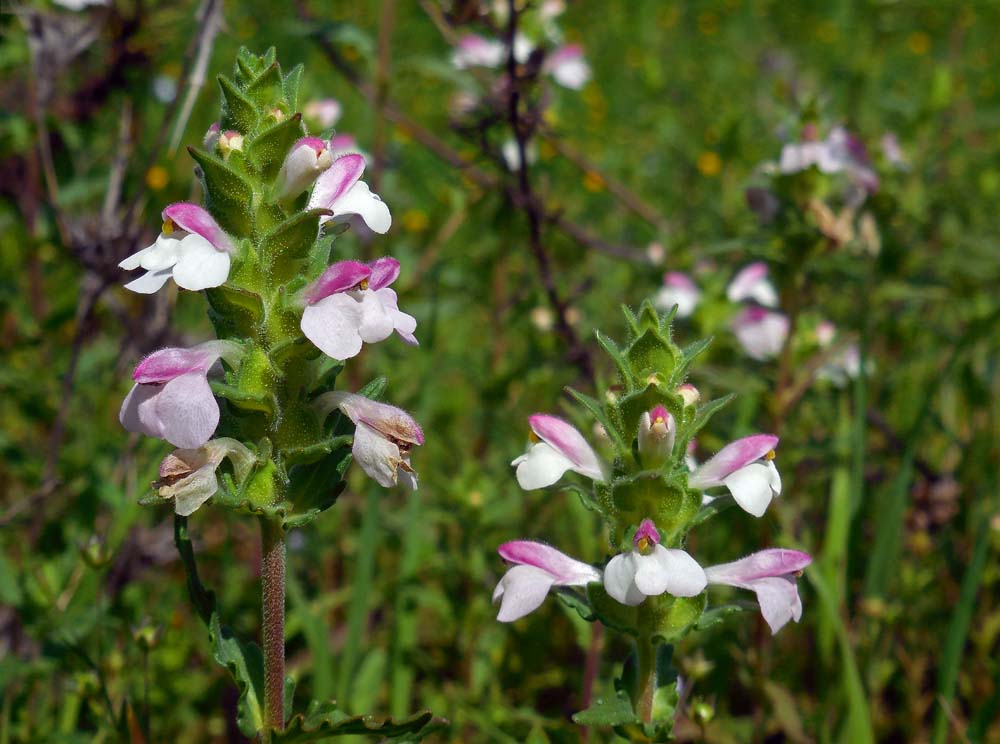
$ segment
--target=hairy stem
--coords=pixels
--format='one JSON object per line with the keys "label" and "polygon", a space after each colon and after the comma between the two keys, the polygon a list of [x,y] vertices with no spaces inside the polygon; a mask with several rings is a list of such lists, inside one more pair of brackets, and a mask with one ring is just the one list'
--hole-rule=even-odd
{"label": "hairy stem", "polygon": [[639,682],[636,699],[634,703],[636,711],[642,721],[648,723],[652,722],[653,712],[653,700],[656,682],[655,648],[650,638],[639,638],[637,643],[638,678]]}
{"label": "hairy stem", "polygon": [[[284,636],[285,604],[285,569],[286,555],[284,535],[281,526],[263,517],[261,521],[262,537],[262,559],[261,568],[262,590],[262,639],[264,658],[265,680],[264,700],[265,708],[265,732],[275,729],[280,730],[284,727],[284,674],[285,659]],[[265,742],[270,737],[266,734]]]}

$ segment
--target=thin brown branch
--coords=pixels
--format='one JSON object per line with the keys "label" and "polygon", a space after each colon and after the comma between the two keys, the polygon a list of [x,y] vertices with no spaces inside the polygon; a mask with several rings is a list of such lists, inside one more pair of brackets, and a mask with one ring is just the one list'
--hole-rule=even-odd
{"label": "thin brown branch", "polygon": [[196,39],[196,53],[190,73],[187,77],[186,91],[183,103],[176,118],[168,152],[171,156],[176,152],[197,97],[204,84],[214,42],[222,24],[222,0],[204,0],[197,14],[197,26],[199,30]]}

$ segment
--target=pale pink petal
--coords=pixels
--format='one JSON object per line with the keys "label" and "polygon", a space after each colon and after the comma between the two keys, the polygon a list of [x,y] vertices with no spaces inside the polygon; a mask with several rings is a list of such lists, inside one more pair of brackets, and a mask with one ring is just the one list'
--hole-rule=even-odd
{"label": "pale pink petal", "polygon": [[[355,215],[359,216],[372,231],[381,234],[386,233],[391,226],[391,215],[388,207],[377,194],[372,193],[366,183],[362,181],[357,181],[344,193],[338,197],[330,204],[329,208],[333,213],[333,217],[339,217]],[[322,222],[331,218],[323,218]]]}
{"label": "pale pink petal", "polygon": [[140,408],[144,409],[146,405],[159,391],[159,387],[155,385],[145,385],[136,383],[131,389],[124,400],[119,413],[119,420],[121,424],[127,431],[144,434],[156,438],[162,438],[162,428],[157,420],[152,420],[147,423],[140,414]]}
{"label": "pale pink petal", "polygon": [[759,459],[777,447],[779,441],[778,437],[768,434],[758,434],[736,440],[727,445],[695,471],[689,478],[689,485],[694,488],[705,488],[722,485],[724,479],[733,472]]}
{"label": "pale pink petal", "polygon": [[541,605],[553,583],[553,578],[543,570],[527,565],[518,565],[509,569],[501,579],[494,591],[493,602],[500,600],[501,604],[497,619],[502,622],[512,622],[523,617],[536,609]]}
{"label": "pale pink petal", "polygon": [[361,313],[358,334],[365,343],[377,343],[389,337],[394,332],[394,320],[387,309],[373,292],[365,291],[361,293],[360,309]]}
{"label": "pale pink petal", "polygon": [[556,82],[564,87],[574,90],[582,89],[590,78],[591,72],[589,67],[584,58],[582,47],[577,44],[569,44],[558,49],[549,56],[545,63],[545,67]]}
{"label": "pale pink petal", "polygon": [[369,289],[377,291],[392,284],[398,278],[400,271],[400,265],[399,261],[391,257],[384,257],[374,260],[370,265],[371,272],[369,282]]}
{"label": "pale pink petal", "polygon": [[331,167],[333,160],[324,140],[314,137],[303,137],[295,143],[283,163],[276,179],[276,198],[280,201],[287,201],[299,196],[305,190],[326,170]]}
{"label": "pale pink petal", "polygon": [[344,293],[337,293],[326,297],[305,308],[300,324],[301,329],[305,336],[318,348],[333,359],[343,360],[352,358],[360,352],[362,347],[362,339],[358,332],[361,322],[361,305],[351,297]]}
{"label": "pale pink petal", "polygon": [[573,463],[573,469],[581,474],[598,481],[605,480],[605,468],[603,463],[578,430],[561,418],[545,414],[535,414],[529,417],[529,424],[536,435]]}
{"label": "pale pink petal", "polygon": [[364,396],[344,391],[331,391],[318,397],[313,405],[323,419],[333,410],[338,408],[355,423],[364,422],[386,437],[412,444],[420,445],[424,444],[424,436],[418,423],[404,410],[391,405],[372,400]]}
{"label": "pale pink petal", "polygon": [[519,540],[507,542],[499,546],[498,553],[508,562],[533,566],[549,573],[558,585],[582,586],[600,580],[600,573],[592,566],[577,560],[544,543],[533,541]]}
{"label": "pale pink petal", "polygon": [[706,569],[710,582],[741,586],[761,578],[794,574],[806,568],[812,561],[812,557],[805,552],[786,549],[765,549],[733,562],[710,567]]}
{"label": "pale pink petal", "polygon": [[331,209],[334,202],[348,191],[361,177],[365,168],[365,160],[361,155],[353,154],[348,154],[334,160],[331,167],[324,172],[317,180],[308,203],[309,208]]}
{"label": "pale pink petal", "polygon": [[[178,448],[193,449],[205,444],[211,437],[217,427],[220,415],[219,406],[203,373],[195,372],[182,375],[163,385],[152,400],[153,410],[148,413],[159,422],[163,438]],[[144,412],[140,406],[140,416]]]}
{"label": "pale pink petal", "polygon": [[778,304],[778,297],[775,289],[768,279],[768,266],[763,262],[756,262],[747,266],[737,274],[727,288],[727,296],[730,301],[737,302],[752,300],[764,306],[773,307]]}

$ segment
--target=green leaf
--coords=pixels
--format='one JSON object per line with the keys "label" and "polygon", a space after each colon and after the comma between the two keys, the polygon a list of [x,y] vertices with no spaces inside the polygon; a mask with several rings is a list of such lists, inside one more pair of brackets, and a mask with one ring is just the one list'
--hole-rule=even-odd
{"label": "green leaf", "polygon": [[353,440],[352,435],[344,435],[329,438],[307,446],[287,448],[282,451],[286,465],[301,465],[314,463],[333,452],[337,448],[349,446]]}
{"label": "green leaf", "polygon": [[949,723],[948,709],[955,695],[962,658],[979,589],[983,584],[987,557],[990,549],[989,520],[984,519],[980,522],[971,560],[963,577],[958,602],[953,608],[945,639],[938,672],[938,701],[931,740],[933,744],[943,744],[947,740]]}
{"label": "green leaf", "polygon": [[612,339],[598,330],[595,333],[596,339],[605,352],[611,357],[619,371],[619,376],[622,384],[626,386],[626,390],[631,391],[634,387],[631,369],[622,351]]}
{"label": "green leaf", "polygon": [[598,618],[587,598],[576,591],[566,588],[558,588],[556,591],[556,596],[566,607],[577,612],[582,619],[588,622],[595,622]]}
{"label": "green leaf", "polygon": [[219,75],[217,79],[220,87],[223,100],[223,105],[220,126],[220,131],[235,130],[245,135],[253,131],[258,124],[258,113],[257,108],[251,100],[245,96],[233,82],[223,75]]}
{"label": "green leaf", "polygon": [[575,723],[586,726],[616,726],[638,722],[638,718],[627,694],[622,690],[617,690],[613,695],[604,697],[597,697],[589,708],[573,715],[572,718]]}
{"label": "green leaf", "polygon": [[251,235],[254,222],[252,214],[254,199],[253,188],[243,177],[218,157],[189,146],[187,150],[200,167],[205,189],[206,206],[223,229],[239,237],[247,237]]}
{"label": "green leaf", "polygon": [[741,613],[757,609],[756,605],[752,603],[731,603],[710,608],[704,612],[695,624],[696,630],[703,630],[719,624],[732,615]]}
{"label": "green leaf", "polygon": [[379,736],[383,739],[397,739],[414,736],[423,737],[447,727],[447,721],[434,717],[430,711],[423,711],[401,719],[386,718],[382,719],[369,716],[350,716],[337,708],[335,703],[313,701],[305,713],[293,715],[283,731],[272,732],[270,741],[274,744],[301,744],[349,735]]}
{"label": "green leaf", "polygon": [[248,391],[217,380],[211,380],[210,384],[213,394],[228,401],[238,408],[246,410],[263,412],[273,417],[275,409],[273,398],[270,394]]}
{"label": "green leaf", "polygon": [[684,347],[681,351],[682,359],[675,369],[671,381],[671,385],[678,385],[683,382],[693,361],[709,347],[713,341],[713,337],[708,337]]}
{"label": "green leaf", "polygon": [[315,209],[298,213],[282,223],[262,239],[260,249],[264,264],[267,269],[278,274],[277,278],[279,282],[292,277],[299,269],[297,261],[304,258],[308,255],[319,235],[319,221],[322,216],[331,214],[329,210]]}
{"label": "green leaf", "polygon": [[619,456],[626,457],[630,455],[631,447],[627,445],[623,437],[623,433],[613,423],[597,400],[568,386],[563,389],[591,413],[595,420],[603,426]]}
{"label": "green leaf", "polygon": [[268,182],[272,181],[277,175],[287,155],[296,141],[306,133],[301,120],[301,114],[297,113],[291,117],[274,125],[253,139],[247,147],[246,156],[249,162],[260,172],[263,179]]}
{"label": "green leaf", "polygon": [[277,62],[274,62],[247,86],[246,95],[260,108],[277,107],[283,102],[283,83],[280,66]]}
{"label": "green leaf", "polygon": [[716,516],[729,508],[735,504],[735,499],[729,494],[713,498],[709,503],[702,505],[698,512],[688,525],[689,530]]}
{"label": "green leaf", "polygon": [[287,100],[292,111],[298,111],[298,97],[301,78],[305,67],[300,63],[293,68],[283,79],[282,86],[284,95]]}
{"label": "green leaf", "polygon": [[263,728],[263,684],[264,670],[262,653],[256,644],[241,642],[230,628],[221,623],[214,593],[206,589],[199,578],[192,545],[187,528],[187,518],[175,514],[175,543],[186,571],[190,596],[197,612],[208,628],[214,658],[221,665],[227,668],[237,684],[239,691],[237,722],[244,735],[254,738]]}

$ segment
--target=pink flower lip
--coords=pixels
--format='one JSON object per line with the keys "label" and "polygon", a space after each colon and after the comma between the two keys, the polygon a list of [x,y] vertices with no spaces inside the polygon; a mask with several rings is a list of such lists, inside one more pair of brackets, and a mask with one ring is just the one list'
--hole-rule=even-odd
{"label": "pink flower lip", "polygon": [[370,264],[370,269],[369,288],[374,291],[381,289],[393,283],[400,273],[400,264],[398,260],[388,256],[377,259]]}
{"label": "pink flower lip", "polygon": [[647,518],[641,522],[633,538],[633,544],[636,549],[640,550],[644,547],[643,543],[655,545],[659,545],[660,539],[659,533],[652,520]]}
{"label": "pink flower lip", "polygon": [[348,260],[334,263],[325,270],[322,274],[305,293],[305,299],[308,304],[314,304],[325,298],[334,294],[352,289],[370,277],[372,272],[369,266],[358,261]]}
{"label": "pink flower lip", "polygon": [[704,488],[719,484],[732,473],[758,460],[777,447],[779,440],[777,436],[769,434],[758,434],[742,438],[728,444],[694,472],[689,479],[689,486],[696,488]]}
{"label": "pink flower lip", "polygon": [[138,364],[133,373],[133,380],[138,383],[145,384],[164,383],[189,372],[206,372],[214,363],[218,355],[192,349],[174,348],[166,348],[154,352],[146,357]]}
{"label": "pink flower lip", "polygon": [[668,286],[683,289],[696,289],[696,286],[689,276],[681,272],[675,272],[666,272],[663,277],[663,283]]}
{"label": "pink flower lip", "polygon": [[198,205],[184,202],[168,205],[161,213],[164,222],[170,221],[187,232],[197,234],[204,238],[216,248],[222,251],[231,252],[235,249],[231,239],[221,228],[215,220],[205,209]]}
{"label": "pink flower lip", "polygon": [[574,559],[551,546],[540,542],[525,540],[514,540],[499,545],[498,552],[502,558],[510,563],[533,566],[550,574],[559,584],[580,585],[600,580],[600,574],[590,565]]}
{"label": "pink flower lip", "polygon": [[310,147],[315,152],[317,156],[327,149],[327,144],[321,139],[316,137],[308,136],[299,139],[294,145],[293,149],[305,146]]}
{"label": "pink flower lip", "polygon": [[655,422],[659,419],[661,419],[665,422],[669,421],[672,417],[665,407],[661,404],[653,408],[649,413],[651,422]]}

